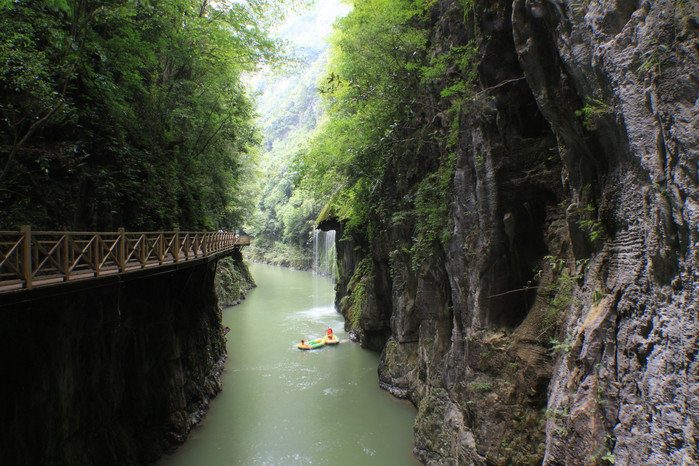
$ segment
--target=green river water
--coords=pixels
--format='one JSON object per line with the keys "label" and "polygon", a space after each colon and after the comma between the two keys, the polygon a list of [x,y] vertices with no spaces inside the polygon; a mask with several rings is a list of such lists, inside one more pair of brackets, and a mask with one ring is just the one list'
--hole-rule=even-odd
{"label": "green river water", "polygon": [[[227,341],[228,358],[223,378],[223,391],[213,400],[204,423],[194,430],[185,444],[157,464],[161,466],[226,465],[417,465],[412,455],[412,426],[416,411],[410,404],[395,399],[378,387],[377,367],[378,355],[360,348],[358,344],[349,341],[343,329],[343,318],[332,307],[333,288],[330,280],[309,273],[251,263],[250,269],[258,285],[241,305],[223,310],[223,323],[231,328]],[[296,349],[301,339],[311,339],[322,336],[329,325],[341,340],[341,344],[308,351]]]}

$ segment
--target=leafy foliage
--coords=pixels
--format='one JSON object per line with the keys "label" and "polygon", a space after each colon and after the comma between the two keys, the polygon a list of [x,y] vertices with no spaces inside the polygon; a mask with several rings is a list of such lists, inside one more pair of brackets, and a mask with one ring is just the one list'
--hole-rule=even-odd
{"label": "leafy foliage", "polygon": [[298,188],[294,185],[299,172],[293,161],[303,146],[316,129],[319,121],[323,116],[324,108],[319,102],[316,82],[327,64],[327,44],[325,38],[330,27],[330,21],[347,9],[339,0],[319,2],[311,9],[293,17],[284,23],[281,34],[294,46],[293,55],[303,58],[304,64],[280,76],[256,76],[257,89],[261,92],[258,98],[259,124],[264,137],[260,168],[260,193],[257,213],[247,229],[256,237],[255,246],[247,251],[256,260],[310,269],[312,263],[312,232],[315,227],[315,221],[323,205],[312,189]]}
{"label": "leafy foliage", "polygon": [[266,36],[270,7],[278,17],[284,2],[217,2],[215,9],[208,0],[91,1],[59,0],[40,2],[25,0],[4,4],[0,10],[0,27],[11,33],[0,38],[0,107],[4,118],[0,124],[0,207],[4,213],[0,227],[9,229],[28,222],[36,228],[113,229],[122,226],[130,229],[235,227],[249,214],[251,191],[248,184],[259,139],[253,127],[253,107],[241,82],[241,74],[283,60],[280,44]]}
{"label": "leafy foliage", "polygon": [[[417,269],[437,244],[448,241],[451,229],[448,200],[455,166],[455,157],[451,152],[456,142],[462,103],[472,97],[477,76],[478,48],[473,40],[438,51],[431,48],[427,35],[430,29],[428,12],[436,2],[401,0],[360,0],[353,3],[354,10],[340,21],[332,41],[332,55],[327,74],[320,84],[328,110],[328,116],[317,135],[296,160],[300,186],[329,201],[323,216],[334,216],[344,220],[350,231],[370,242],[375,231],[390,223],[403,225],[412,231],[412,244],[405,248],[412,256],[413,268]],[[451,126],[446,134],[437,135],[424,119],[436,113],[435,102],[438,98],[442,101]],[[461,4],[465,16],[472,7],[472,1]],[[417,167],[405,167],[406,160],[419,160]],[[400,198],[390,199],[397,191],[402,193]],[[416,158],[414,154],[426,154]]]}
{"label": "leafy foliage", "polygon": [[329,66],[330,72],[321,85],[331,118],[323,122],[322,128],[307,151],[296,159],[303,186],[311,187],[317,195],[333,201],[336,216],[348,219],[349,228],[365,230],[369,222],[371,197],[379,185],[388,160],[407,120],[415,109],[414,91],[420,80],[418,69],[423,62],[426,39],[423,31],[413,26],[422,10],[406,0],[364,0],[355,2],[353,11],[340,20],[331,44],[332,57]]}
{"label": "leafy foliage", "polygon": [[596,129],[600,118],[606,114],[609,114],[612,110],[609,104],[599,99],[587,97],[586,104],[580,110],[576,110],[575,114],[577,117],[582,119],[582,123],[585,129],[591,131]]}
{"label": "leafy foliage", "polygon": [[421,68],[421,76],[424,83],[437,80],[445,80],[446,84],[440,93],[441,97],[446,98],[456,95],[463,96],[468,93],[472,84],[477,77],[476,58],[479,53],[478,47],[474,39],[466,45],[454,47],[444,53],[435,55],[430,59],[429,66],[425,66]]}
{"label": "leafy foliage", "polygon": [[259,193],[255,217],[249,223],[249,231],[257,238],[255,246],[248,252],[257,260],[303,268],[311,267],[312,260],[311,234],[314,218],[321,206],[310,193],[293,188],[294,171],[290,161],[298,151],[298,146],[315,127],[317,116],[315,97],[312,82],[306,75],[294,79],[286,77],[280,87],[287,91],[281,92],[273,86],[259,100],[261,130],[265,137],[263,143],[264,150],[261,156]]}

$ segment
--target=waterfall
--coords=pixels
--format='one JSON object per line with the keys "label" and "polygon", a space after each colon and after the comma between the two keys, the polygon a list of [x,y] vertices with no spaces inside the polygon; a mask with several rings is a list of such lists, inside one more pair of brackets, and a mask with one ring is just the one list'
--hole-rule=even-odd
{"label": "waterfall", "polygon": [[318,274],[319,266],[319,230],[315,228],[313,230],[313,257],[312,270],[314,274]]}
{"label": "waterfall", "polygon": [[317,274],[335,280],[336,276],[335,234],[335,230],[325,231],[314,230],[314,258],[313,271]]}
{"label": "waterfall", "polygon": [[[331,296],[331,304],[334,300],[334,284],[338,276],[335,245],[335,238],[336,234],[335,230],[325,231],[314,229],[313,234],[313,249],[314,253],[313,260],[313,272],[315,276],[315,294],[317,298],[322,295],[327,296]],[[326,306],[328,302],[318,303],[320,305]]]}

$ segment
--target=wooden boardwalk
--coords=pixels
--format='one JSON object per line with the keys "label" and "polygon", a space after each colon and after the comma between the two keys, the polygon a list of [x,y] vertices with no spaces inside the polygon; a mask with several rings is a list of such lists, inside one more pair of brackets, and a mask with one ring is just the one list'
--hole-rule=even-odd
{"label": "wooden boardwalk", "polygon": [[181,232],[177,230],[165,232],[127,232],[122,229],[116,232],[97,232],[33,231],[28,227],[24,227],[19,231],[0,231],[0,299],[5,295],[65,283],[99,278],[155,269],[162,267],[196,262],[228,255],[234,251],[250,244],[250,237],[224,232]]}

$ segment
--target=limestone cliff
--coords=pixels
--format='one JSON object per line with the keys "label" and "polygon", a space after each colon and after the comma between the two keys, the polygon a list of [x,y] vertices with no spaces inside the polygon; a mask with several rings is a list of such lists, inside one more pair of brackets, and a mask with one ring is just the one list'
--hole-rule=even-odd
{"label": "limestone cliff", "polygon": [[3,422],[0,444],[0,464],[15,465],[107,465],[148,464],[183,441],[208,408],[208,401],[220,391],[225,350],[220,311],[214,291],[215,261],[137,279],[118,280],[102,279],[101,286],[80,289],[80,282],[73,282],[69,292],[42,297],[38,290],[31,302],[0,307],[0,353],[3,359],[3,382],[0,386],[0,412]]}
{"label": "limestone cliff", "polygon": [[442,0],[425,21],[434,55],[475,40],[479,48],[478,90],[456,116],[445,99],[439,99],[439,81],[426,86],[435,104],[415,119],[432,134],[449,134],[456,139],[454,170],[447,198],[451,232],[417,263],[408,246],[414,241],[412,226],[396,220],[410,187],[425,179],[445,153],[438,143],[395,157],[379,186],[373,239],[346,234],[338,241],[341,274],[337,299],[349,327],[366,347],[381,351],[380,380],[383,386],[417,405],[415,453],[425,464],[693,464],[699,461],[698,301],[699,262],[699,5],[689,1],[604,0],[595,2],[551,0],[475,1],[470,15],[464,15],[456,2]]}
{"label": "limestone cliff", "polygon": [[[548,409],[568,412],[567,419],[548,419],[545,463],[582,463],[607,450],[619,464],[684,464],[697,462],[699,434],[697,336],[699,233],[699,105],[699,4],[685,1],[633,1],[529,4],[517,0],[513,14],[513,30],[520,61],[540,107],[557,136],[571,195],[567,216],[575,259],[589,260],[566,317],[565,331],[571,347],[556,363],[550,384]],[[602,235],[593,245],[586,241],[575,213],[591,205],[590,219]]]}

